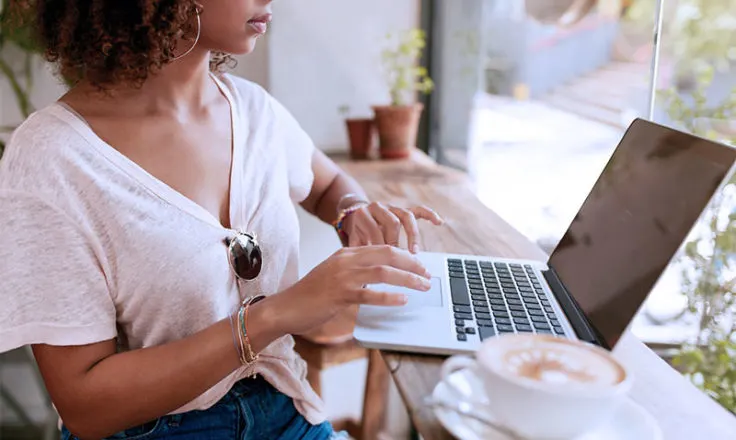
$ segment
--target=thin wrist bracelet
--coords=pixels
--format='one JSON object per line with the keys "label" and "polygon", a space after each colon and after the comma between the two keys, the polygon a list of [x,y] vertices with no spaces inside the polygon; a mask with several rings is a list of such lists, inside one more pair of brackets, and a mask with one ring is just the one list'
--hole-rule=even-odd
{"label": "thin wrist bracelet", "polygon": [[[349,193],[342,196],[339,200],[337,204],[337,209],[338,213],[344,209],[351,206],[355,205],[357,203],[368,203],[363,196],[356,193]],[[344,208],[343,209],[344,202],[351,199],[353,199],[350,205]]]}
{"label": "thin wrist bracelet", "polygon": [[258,354],[254,353],[248,333],[248,313],[251,306],[256,303],[265,298],[265,296],[261,295],[259,296],[249,297],[244,300],[238,312],[238,336],[240,344],[241,365],[248,367],[258,360]]}
{"label": "thin wrist bracelet", "polygon": [[333,226],[338,234],[344,246],[348,244],[348,236],[344,229],[344,223],[347,218],[352,214],[363,207],[370,203],[366,201],[359,201],[340,211],[337,218],[333,223]]}

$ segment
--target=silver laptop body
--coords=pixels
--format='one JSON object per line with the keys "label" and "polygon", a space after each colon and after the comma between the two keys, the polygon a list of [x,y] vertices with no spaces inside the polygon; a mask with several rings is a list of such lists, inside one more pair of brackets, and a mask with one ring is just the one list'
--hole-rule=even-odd
{"label": "silver laptop body", "polygon": [[369,348],[433,354],[473,353],[485,339],[504,333],[540,333],[587,341],[611,350],[624,333],[654,285],[673,258],[713,196],[724,184],[733,171],[736,154],[734,148],[642,120],[636,120],[630,126],[583,205],[547,262],[422,252],[419,257],[433,276],[431,291],[421,292],[381,284],[371,288],[406,293],[410,300],[404,308],[361,306],[354,337],[362,345]]}

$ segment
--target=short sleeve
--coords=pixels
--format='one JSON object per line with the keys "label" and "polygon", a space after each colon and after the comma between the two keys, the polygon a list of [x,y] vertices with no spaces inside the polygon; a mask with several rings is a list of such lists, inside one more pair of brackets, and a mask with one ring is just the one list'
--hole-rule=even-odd
{"label": "short sleeve", "polygon": [[314,179],[312,167],[312,159],[315,148],[313,141],[289,111],[275,99],[271,98],[275,113],[276,123],[282,136],[286,163],[288,171],[290,196],[294,202],[300,203],[310,194]]}
{"label": "short sleeve", "polygon": [[115,310],[106,279],[91,237],[65,213],[36,197],[20,192],[0,190],[0,353],[28,344],[82,345],[116,338]]}

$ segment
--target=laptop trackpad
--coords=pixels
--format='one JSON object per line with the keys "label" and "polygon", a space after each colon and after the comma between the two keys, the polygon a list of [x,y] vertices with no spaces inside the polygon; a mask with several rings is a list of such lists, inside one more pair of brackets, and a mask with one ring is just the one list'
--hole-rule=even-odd
{"label": "laptop trackpad", "polygon": [[442,296],[442,286],[441,279],[436,277],[431,279],[431,287],[429,291],[420,291],[406,288],[383,284],[370,286],[373,290],[405,294],[408,296],[408,302],[406,306],[399,308],[401,310],[428,307],[440,307],[443,305]]}

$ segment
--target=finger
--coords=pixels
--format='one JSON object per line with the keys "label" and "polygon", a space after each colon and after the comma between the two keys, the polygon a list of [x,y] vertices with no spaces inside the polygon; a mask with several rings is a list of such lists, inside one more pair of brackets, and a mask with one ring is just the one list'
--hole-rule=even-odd
{"label": "finger", "polygon": [[414,215],[411,211],[395,207],[390,208],[391,212],[399,218],[407,236],[407,245],[409,250],[413,253],[417,253],[419,250],[418,240],[419,236],[419,231],[418,224]]}
{"label": "finger", "polygon": [[438,226],[444,224],[444,219],[438,214],[433,210],[425,206],[420,206],[409,209],[414,215],[417,218],[427,220]]}
{"label": "finger", "polygon": [[356,231],[348,235],[348,246],[351,247],[356,247],[362,245],[361,240],[359,232],[356,229]]}
{"label": "finger", "polygon": [[369,210],[361,210],[353,214],[355,216],[356,226],[364,235],[364,240],[373,245],[382,245],[386,243],[379,225]]}
{"label": "finger", "polygon": [[378,284],[386,284],[399,287],[404,287],[410,289],[424,291],[428,291],[431,286],[430,280],[420,275],[393,267],[389,266],[374,266],[361,269],[356,273],[355,278],[359,285]]}
{"label": "finger", "polygon": [[429,279],[431,275],[420,261],[413,255],[405,250],[387,245],[380,246],[369,246],[357,249],[351,255],[352,261],[351,265],[357,269],[375,266],[388,266],[403,271],[415,274],[423,277]]}
{"label": "finger", "polygon": [[386,244],[398,247],[401,228],[402,223],[398,217],[383,205],[379,204],[371,204],[369,210],[377,222],[383,232],[383,237]]}
{"label": "finger", "polygon": [[404,294],[392,293],[363,288],[356,291],[351,299],[353,303],[363,305],[388,306],[402,306],[408,303],[408,296]]}

